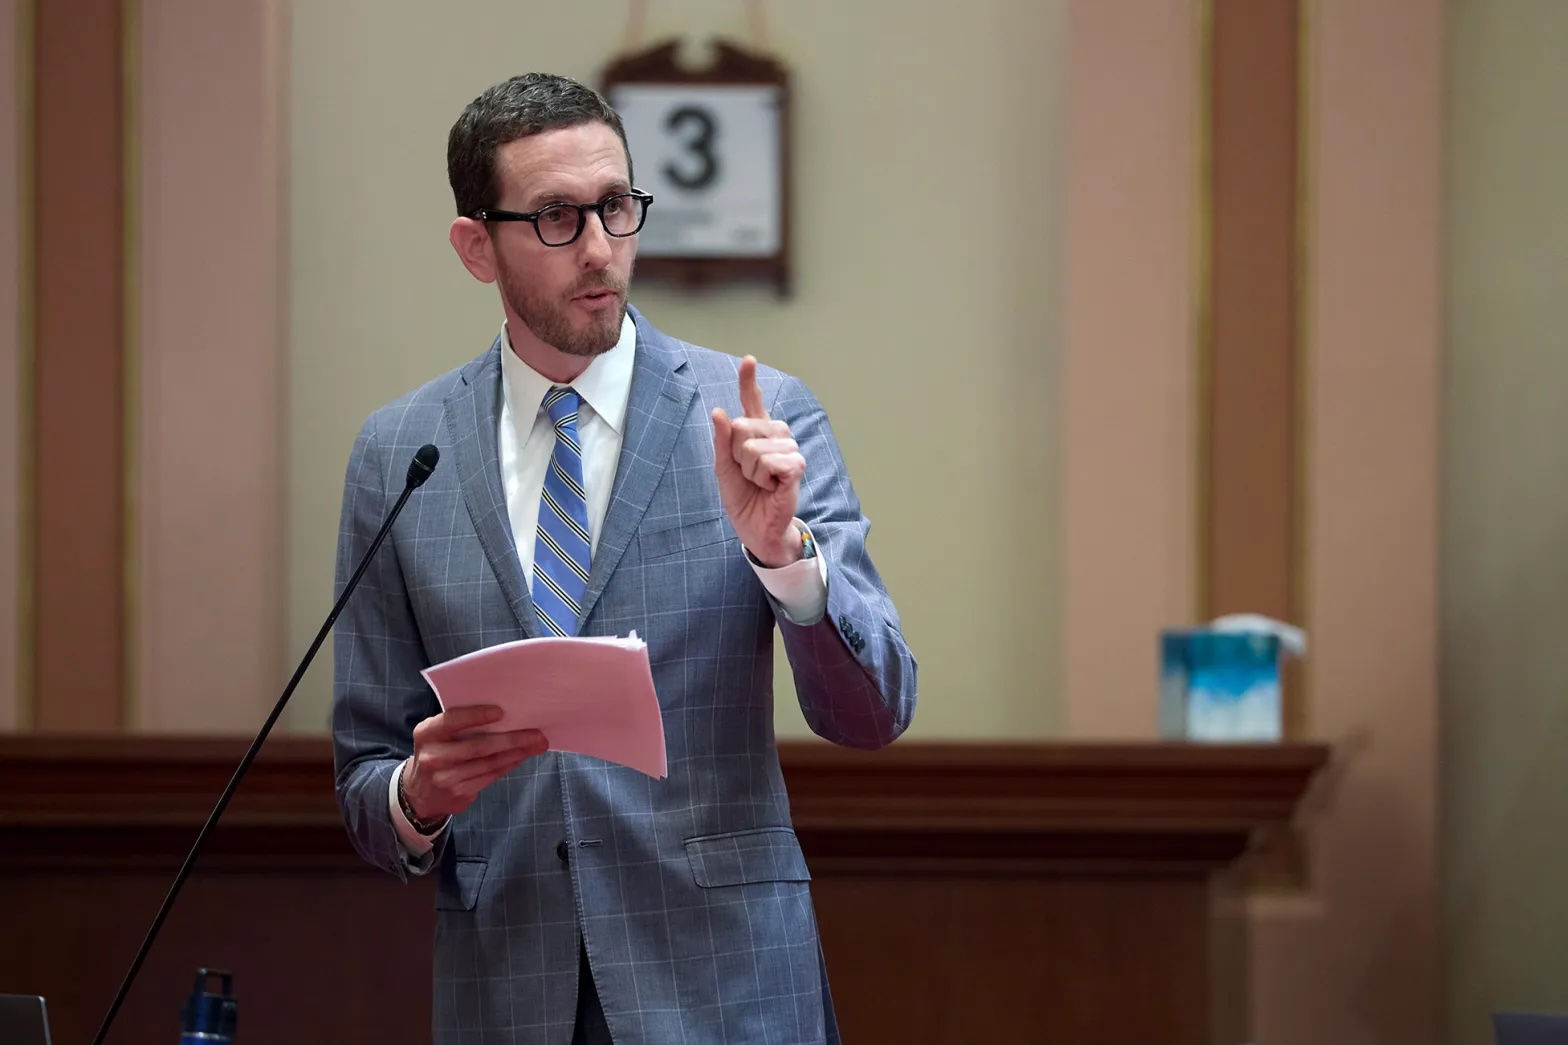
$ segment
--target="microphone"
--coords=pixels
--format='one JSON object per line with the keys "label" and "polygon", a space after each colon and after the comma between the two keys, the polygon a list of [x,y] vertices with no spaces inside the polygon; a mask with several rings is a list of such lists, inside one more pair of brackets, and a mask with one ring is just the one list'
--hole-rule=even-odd
{"label": "microphone", "polygon": [[439,460],[439,450],[434,444],[425,444],[415,454],[408,469],[404,488],[294,673],[276,704],[241,761],[193,844],[135,957],[93,1041],[93,1045],[101,1045],[105,1038],[211,830],[215,826],[320,647],[411,494],[429,479]]}

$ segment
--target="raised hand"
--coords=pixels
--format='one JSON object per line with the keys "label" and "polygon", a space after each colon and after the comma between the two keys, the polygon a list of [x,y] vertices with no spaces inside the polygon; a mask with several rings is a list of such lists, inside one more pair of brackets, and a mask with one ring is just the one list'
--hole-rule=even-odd
{"label": "raised hand", "polygon": [[797,511],[800,485],[807,465],[786,423],[770,419],[756,377],[756,359],[746,355],[739,367],[739,390],[744,416],[731,419],[721,407],[713,411],[716,475],[723,504],[733,526],[745,547],[765,566],[779,567],[800,559],[802,551],[800,538],[792,523]]}

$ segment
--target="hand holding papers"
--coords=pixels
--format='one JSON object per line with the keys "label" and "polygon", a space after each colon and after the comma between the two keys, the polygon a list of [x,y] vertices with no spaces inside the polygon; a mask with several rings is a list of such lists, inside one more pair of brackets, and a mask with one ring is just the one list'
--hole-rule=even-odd
{"label": "hand holding papers", "polygon": [[659,703],[654,690],[646,645],[634,632],[628,637],[547,637],[521,640],[485,648],[431,667],[422,672],[444,710],[472,705],[495,705],[504,713],[488,730],[538,729],[548,738],[550,749],[585,754],[633,768],[657,779],[667,775],[666,746]]}

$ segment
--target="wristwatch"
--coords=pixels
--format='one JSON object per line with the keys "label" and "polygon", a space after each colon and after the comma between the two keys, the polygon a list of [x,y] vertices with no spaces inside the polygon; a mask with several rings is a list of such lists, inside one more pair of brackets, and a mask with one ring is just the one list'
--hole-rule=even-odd
{"label": "wristwatch", "polygon": [[[415,831],[422,835],[431,836],[438,834],[448,818],[442,815],[432,819],[421,819],[414,810],[407,796],[404,784],[405,772],[399,772],[396,791],[398,802],[403,814]],[[405,762],[403,769],[407,771],[409,763]]]}

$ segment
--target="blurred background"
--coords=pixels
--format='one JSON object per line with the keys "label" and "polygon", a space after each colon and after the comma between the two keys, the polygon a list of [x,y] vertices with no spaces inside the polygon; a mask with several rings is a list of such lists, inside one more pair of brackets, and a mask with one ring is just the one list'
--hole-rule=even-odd
{"label": "blurred background", "polygon": [[[610,61],[666,40],[727,39],[780,60],[791,73],[792,294],[746,284],[693,290],[637,279],[631,300],[665,332],[798,374],[825,402],[872,525],[870,544],[921,664],[921,705],[908,741],[1092,742],[1156,737],[1158,630],[1246,610],[1300,624],[1312,646],[1286,692],[1290,739],[1330,744],[1333,757],[1305,824],[1309,871],[1300,884],[1247,898],[1252,1021],[1257,1042],[1487,1042],[1494,1008],[1568,1009],[1568,642],[1568,345],[1568,4],[1553,0],[844,0],[542,3],[538,0],[3,0],[0,34],[0,733],[251,735],[328,611],[343,472],[353,435],[369,410],[486,350],[501,321],[494,289],[473,281],[447,246],[446,132],[463,106],[490,83],[532,69],[597,81]],[[331,696],[330,645],[295,695],[282,730],[324,735]],[[808,739],[780,656],[779,735]]]}

